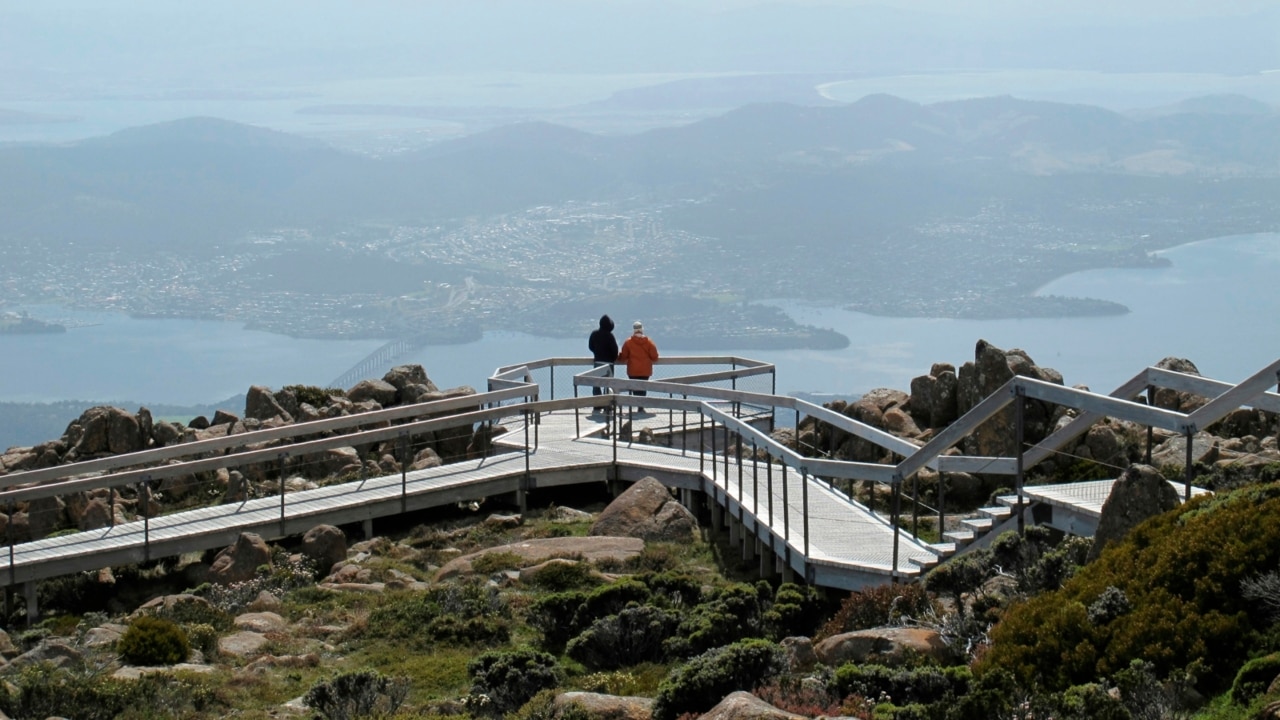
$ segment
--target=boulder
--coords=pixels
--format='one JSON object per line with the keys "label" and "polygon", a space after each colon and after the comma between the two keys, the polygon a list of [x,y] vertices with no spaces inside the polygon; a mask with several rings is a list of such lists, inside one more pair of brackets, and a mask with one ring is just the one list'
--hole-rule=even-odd
{"label": "boulder", "polygon": [[145,615],[200,617],[207,617],[216,613],[215,609],[207,599],[188,593],[180,593],[153,598],[137,608],[128,618],[132,619]]}
{"label": "boulder", "polygon": [[172,445],[182,441],[184,434],[184,427],[178,423],[169,421],[161,421],[154,424],[152,435],[153,441],[157,447],[162,447]]}
{"label": "boulder", "polygon": [[952,652],[938,632],[932,629],[904,627],[883,627],[843,633],[826,638],[813,647],[815,654],[821,663],[830,667],[837,667],[848,662],[867,663],[895,666],[919,657],[931,659],[944,664],[952,661]]}
{"label": "boulder", "polygon": [[84,664],[84,658],[83,653],[60,639],[55,640],[46,640],[31,650],[12,659],[7,667],[20,668],[30,665],[47,664],[60,669],[70,669],[81,668]]}
{"label": "boulder", "polygon": [[1103,506],[1093,544],[1088,557],[1090,561],[1098,557],[1108,544],[1119,541],[1134,527],[1147,519],[1178,507],[1180,501],[1177,493],[1156,468],[1138,464],[1129,467],[1113,485],[1111,492]]}
{"label": "boulder", "polygon": [[792,673],[807,673],[817,665],[817,657],[811,639],[803,636],[782,638],[780,645],[786,654],[788,671]]}
{"label": "boulder", "polygon": [[79,418],[71,423],[64,434],[64,438],[77,457],[83,458],[109,452],[117,454],[137,451],[146,447],[141,425],[137,416],[122,409],[108,406],[98,406],[85,410]]}
{"label": "boulder", "polygon": [[591,537],[568,537],[533,539],[507,545],[489,548],[457,557],[442,566],[436,573],[436,581],[471,573],[473,561],[486,554],[495,553],[515,555],[521,560],[521,567],[531,566],[556,558],[579,559],[594,563],[606,559],[616,562],[624,562],[639,555],[645,544],[639,538],[595,536]]}
{"label": "boulder", "polygon": [[219,409],[215,411],[214,417],[210,422],[210,426],[233,425],[241,420],[237,415],[227,411]]}
{"label": "boulder", "polygon": [[653,477],[646,477],[635,483],[620,495],[603,510],[593,524],[588,534],[594,536],[633,537],[648,541],[673,542],[686,542],[692,539],[696,528],[696,520],[690,511],[673,498],[669,490]]}
{"label": "boulder", "polygon": [[410,471],[438,467],[442,465],[443,461],[433,448],[427,447],[418,452],[415,456],[409,468]]}
{"label": "boulder", "polygon": [[257,568],[271,563],[271,550],[265,541],[256,533],[242,533],[235,544],[224,549],[216,556],[210,568],[210,581],[226,585],[247,581],[256,575]]}
{"label": "boulder", "polygon": [[354,403],[360,403],[371,400],[384,407],[394,405],[396,401],[398,391],[394,386],[381,380],[362,380],[347,391],[347,397]]}
{"label": "boulder", "polygon": [[551,709],[552,718],[560,718],[570,713],[574,717],[584,717],[588,720],[651,720],[653,699],[635,696],[618,696],[587,692],[566,692],[558,695],[554,698]]}
{"label": "boulder", "polygon": [[317,525],[309,530],[303,537],[301,550],[303,555],[313,561],[320,572],[327,574],[334,565],[346,559],[347,555],[347,539],[342,530],[332,525]]}
{"label": "boulder", "polygon": [[188,428],[199,431],[208,429],[211,424],[208,418],[203,415],[197,415],[186,424]]}
{"label": "boulder", "polygon": [[287,623],[279,614],[269,611],[243,613],[235,617],[233,623],[235,628],[239,630],[246,630],[263,634],[282,631],[287,627]]}
{"label": "boulder", "polygon": [[218,651],[223,654],[238,657],[254,656],[260,653],[268,641],[267,637],[261,633],[245,630],[223,636],[218,639]]}
{"label": "boulder", "polygon": [[[1170,466],[1185,467],[1187,442],[1184,435],[1174,435],[1155,447],[1152,453],[1152,465],[1157,467]],[[1193,435],[1191,440],[1192,446],[1192,463],[1208,463],[1217,459],[1215,446],[1219,438],[1202,431]]]}
{"label": "boulder", "polygon": [[262,420],[266,420],[276,417],[281,417],[291,422],[292,417],[279,403],[270,389],[264,386],[254,385],[249,388],[246,396],[244,417]]}
{"label": "boulder", "polygon": [[[425,392],[435,392],[439,389],[431,382],[422,366],[415,364],[408,364],[394,367],[385,374],[382,381],[392,386],[398,391],[403,392],[408,386],[420,386],[426,388]],[[412,402],[401,396],[400,403]]]}
{"label": "boulder", "polygon": [[106,499],[95,497],[86,504],[78,520],[77,525],[80,530],[92,530],[107,527],[117,523],[123,524],[124,520],[117,505],[115,518],[113,515],[113,510]]}
{"label": "boulder", "polygon": [[698,720],[808,720],[806,716],[785,711],[773,706],[745,691],[735,691],[727,696],[709,711],[699,717]]}

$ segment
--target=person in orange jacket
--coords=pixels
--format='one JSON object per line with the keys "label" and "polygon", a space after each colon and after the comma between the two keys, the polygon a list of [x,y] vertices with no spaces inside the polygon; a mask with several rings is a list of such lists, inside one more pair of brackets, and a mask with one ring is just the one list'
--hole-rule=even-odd
{"label": "person in orange jacket", "polygon": [[[636,320],[633,324],[633,335],[625,341],[617,357],[617,361],[626,364],[628,378],[635,380],[648,380],[652,376],[653,364],[659,357],[658,350],[654,342],[646,336],[641,322]],[[646,396],[648,391],[636,390],[631,393],[637,396]],[[644,412],[644,408],[640,407],[637,412]]]}

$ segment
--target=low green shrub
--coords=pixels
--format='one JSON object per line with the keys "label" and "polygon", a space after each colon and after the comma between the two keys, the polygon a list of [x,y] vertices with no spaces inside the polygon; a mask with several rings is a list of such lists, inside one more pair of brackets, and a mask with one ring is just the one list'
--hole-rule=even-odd
{"label": "low green shrub", "polygon": [[537,588],[554,592],[559,592],[575,589],[593,588],[602,584],[603,580],[594,571],[589,562],[550,562],[529,575],[527,582]]}
{"label": "low green shrub", "polygon": [[704,713],[729,694],[737,690],[749,691],[769,679],[781,673],[785,668],[785,653],[778,645],[762,639],[750,639],[713,649],[693,658],[687,663],[675,669],[660,685],[652,707],[653,720],[673,720],[686,713]]}
{"label": "low green shrub", "polygon": [[304,703],[328,720],[356,720],[360,718],[393,716],[407,696],[410,686],[409,679],[401,677],[389,678],[372,669],[338,675],[331,679],[317,683],[304,695]]}
{"label": "low green shrub", "polygon": [[522,648],[510,651],[490,651],[482,654],[468,663],[467,670],[472,679],[471,696],[487,698],[486,702],[473,703],[471,707],[489,715],[500,715],[517,710],[541,691],[557,687],[561,679],[561,673],[554,656],[527,648]]}
{"label": "low green shrub", "polygon": [[1269,686],[1280,674],[1280,653],[1274,653],[1250,660],[1239,670],[1234,680],[1230,693],[1232,701],[1239,704],[1246,704],[1265,692]]}
{"label": "low green shrub", "polygon": [[811,636],[815,631],[820,618],[818,597],[810,587],[797,585],[793,583],[783,583],[778,587],[768,608],[764,612],[761,619],[765,633],[770,639],[777,640],[792,636]]}
{"label": "low green shrub", "polygon": [[[1065,582],[1059,590],[1039,595],[1010,608],[991,634],[991,646],[977,666],[980,673],[999,668],[1011,672],[1021,686],[1058,690],[1107,679],[1141,659],[1151,663],[1155,676],[1163,678],[1191,664],[1198,666],[1199,690],[1212,693],[1227,689],[1247,654],[1251,638],[1270,624],[1270,609],[1249,599],[1240,590],[1241,582],[1280,565],[1280,484],[1250,486],[1224,495],[1197,498],[1175,510],[1144,522]],[[1091,621],[1089,610],[1110,587],[1122,591],[1131,609],[1107,622]]]}
{"label": "low green shrub", "polygon": [[610,670],[646,662],[659,662],[665,659],[664,643],[675,633],[680,624],[680,616],[675,612],[651,606],[627,607],[617,614],[596,620],[584,631],[568,643],[566,650],[569,657],[594,670]]}
{"label": "low green shrub", "polygon": [[486,552],[470,562],[472,569],[476,574],[489,575],[507,570],[522,568],[526,561],[518,554],[507,551]]}
{"label": "low green shrub", "polygon": [[67,717],[79,720],[108,720],[121,717],[189,717],[195,714],[216,711],[220,706],[214,682],[208,678],[191,674],[148,674],[136,680],[117,679],[100,673],[69,672],[44,663],[35,663],[8,675],[5,683],[0,684],[0,708],[8,717],[23,718]]}
{"label": "low green shrub", "polygon": [[321,388],[317,386],[303,385],[290,385],[282,388],[283,391],[292,392],[300,404],[305,403],[309,404],[316,408],[323,408],[328,402],[331,397],[345,395],[345,391],[337,388]]}
{"label": "low green shrub", "polygon": [[677,633],[667,643],[665,649],[669,657],[688,657],[747,638],[764,637],[763,607],[770,599],[770,589],[766,583],[759,587],[741,583],[736,583],[708,592],[701,603],[685,612]]}
{"label": "low green shrub", "polygon": [[190,645],[187,636],[177,624],[165,619],[148,615],[142,615],[132,621],[117,643],[117,651],[129,664],[143,666],[170,665],[184,662],[190,653]]}
{"label": "low green shrub", "polygon": [[967,668],[941,668],[930,666],[911,668],[894,668],[872,664],[856,664],[850,663],[837,668],[831,683],[831,692],[838,697],[858,696],[877,699],[886,697],[895,704],[931,704],[951,700],[968,692],[971,678]]}
{"label": "low green shrub", "polygon": [[497,589],[479,582],[463,582],[438,585],[421,592],[391,597],[370,612],[365,632],[372,637],[398,638],[420,648],[438,643],[453,645],[492,645],[506,642],[510,634],[509,608]]}

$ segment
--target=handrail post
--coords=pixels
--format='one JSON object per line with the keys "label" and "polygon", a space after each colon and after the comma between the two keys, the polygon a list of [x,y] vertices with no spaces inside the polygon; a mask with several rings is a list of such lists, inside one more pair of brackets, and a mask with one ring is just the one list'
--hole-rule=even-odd
{"label": "handrail post", "polygon": [[[682,450],[682,456],[687,455],[687,439],[688,433],[687,410],[687,406],[682,404],[682,422],[681,426]],[[681,399],[687,402],[687,394],[683,394]]]}
{"label": "handrail post", "polygon": [[282,452],[278,454],[278,485],[280,497],[279,512],[280,532],[282,536],[285,535],[286,500],[285,499],[286,491],[285,478],[286,474],[285,461],[288,453]]}
{"label": "handrail post", "polygon": [[401,513],[407,512],[407,471],[410,464],[409,455],[409,436],[407,432],[402,432],[399,437],[400,454],[401,458],[400,466],[401,472]]}
{"label": "handrail post", "polygon": [[1015,441],[1017,446],[1016,451],[1016,481],[1018,522],[1017,526],[1019,535],[1025,535],[1025,515],[1023,508],[1024,458],[1024,440],[1025,428],[1024,423],[1025,401],[1025,389],[1018,385],[1015,389]]}
{"label": "handrail post", "polygon": [[782,465],[782,478],[783,512],[784,542],[789,543],[790,538],[789,533],[789,487],[787,465],[784,458]]}
{"label": "handrail post", "polygon": [[810,556],[810,548],[809,541],[810,531],[808,496],[808,477],[807,468],[802,466],[800,469],[802,474],[802,502],[803,514],[802,514],[804,538],[804,555],[807,563]]}
{"label": "handrail post", "polygon": [[[7,507],[8,515],[8,522],[6,528],[6,533],[8,546],[9,562],[9,587],[15,584],[15,553],[13,533],[13,518],[15,506],[13,501],[10,500]],[[6,611],[9,595],[9,591],[6,587]]]}
{"label": "handrail post", "polygon": [[[727,499],[730,483],[729,456],[730,452],[730,436],[729,427],[726,423],[723,427],[723,438],[724,442],[723,446],[724,454],[724,477],[726,496]],[[726,499],[726,510],[728,508]]]}
{"label": "handrail post", "polygon": [[713,419],[710,432],[711,452],[710,464],[711,468],[711,478],[713,486],[717,486],[717,456],[716,433],[715,423]]}
{"label": "handrail post", "polygon": [[773,464],[773,459],[771,454],[769,454],[766,469],[767,499],[767,508],[769,519],[769,525],[771,529],[775,526],[774,511],[773,476],[772,470]]}
{"label": "handrail post", "polygon": [[901,475],[897,475],[893,478],[892,495],[892,504],[890,525],[893,536],[892,567],[891,577],[894,584],[899,582],[898,570],[899,562],[899,539],[898,518],[900,510],[900,500],[902,479]]}
{"label": "handrail post", "polygon": [[939,471],[939,477],[938,484],[939,488],[938,493],[938,530],[939,542],[944,541],[945,523],[945,473]]}
{"label": "handrail post", "polygon": [[149,562],[150,558],[149,533],[149,520],[150,508],[148,507],[151,496],[149,481],[150,479],[149,475],[144,475],[140,482],[141,490],[141,501],[142,513],[144,521],[144,562]]}
{"label": "handrail post", "polygon": [[919,472],[912,474],[913,511],[912,514],[912,535],[918,537],[919,534],[918,529],[920,504],[919,501]]}
{"label": "handrail post", "polygon": [[757,445],[753,436],[752,443],[752,451],[751,455],[753,466],[753,515],[755,519],[755,526],[758,531],[759,517],[759,504],[758,466]]}
{"label": "handrail post", "polygon": [[[1148,465],[1152,465],[1152,458],[1154,439],[1153,427],[1148,425],[1146,431],[1146,443],[1144,464]],[[1151,407],[1155,407],[1155,387],[1149,384],[1146,389],[1147,395],[1147,404]]]}
{"label": "handrail post", "polygon": [[741,435],[739,434],[736,441],[735,451],[738,470],[738,493],[739,515],[739,523],[744,524],[745,514],[743,490],[743,460],[742,455],[743,445]]}
{"label": "handrail post", "polygon": [[794,442],[797,455],[803,455],[800,446],[800,411],[798,407],[795,411],[795,423]]}
{"label": "handrail post", "polygon": [[1191,497],[1191,490],[1193,474],[1193,441],[1194,427],[1188,426],[1185,431],[1185,445],[1186,443],[1185,455],[1184,480],[1185,478],[1184,502],[1189,501]]}

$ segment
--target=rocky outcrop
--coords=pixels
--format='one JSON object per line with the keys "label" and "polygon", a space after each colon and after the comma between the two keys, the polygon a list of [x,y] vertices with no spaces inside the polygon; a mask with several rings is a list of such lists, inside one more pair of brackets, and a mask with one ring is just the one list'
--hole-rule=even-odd
{"label": "rocky outcrop", "polygon": [[764,701],[745,691],[734,691],[706,713],[700,716],[699,720],[807,720],[806,716],[784,711]]}
{"label": "rocky outcrop", "polygon": [[814,646],[814,652],[820,662],[830,667],[838,667],[848,662],[879,664],[893,666],[918,658],[925,658],[944,664],[953,661],[952,652],[938,632],[931,629],[907,627],[882,627],[844,633],[826,638]]}
{"label": "rocky outcrop", "polygon": [[633,696],[618,696],[587,692],[566,692],[556,696],[552,704],[552,718],[559,718],[571,713],[573,717],[584,717],[590,720],[651,720],[653,699]]}
{"label": "rocky outcrop", "polygon": [[246,395],[244,417],[263,420],[279,417],[292,421],[292,417],[278,402],[273,392],[268,387],[255,385],[250,387]]}
{"label": "rocky outcrop", "polygon": [[472,564],[476,559],[491,553],[500,553],[515,556],[521,560],[521,567],[527,567],[558,558],[579,559],[595,563],[606,559],[612,562],[625,562],[639,555],[645,544],[639,538],[594,536],[590,537],[569,537],[534,539],[486,549],[454,558],[440,568],[434,577],[438,581],[473,572]]}
{"label": "rocky outcrop", "polygon": [[358,403],[371,400],[381,407],[394,405],[397,398],[398,390],[392,384],[379,380],[362,380],[347,391],[347,397],[354,403]]}
{"label": "rocky outcrop", "polygon": [[[1005,351],[980,339],[975,347],[975,360],[962,365],[958,374],[957,397],[957,412],[962,415],[992,394],[1015,376],[1022,376],[1061,385],[1063,381],[1062,376],[1054,370],[1037,366],[1024,351],[1016,349]],[[1016,412],[1014,407],[1009,406],[982,424],[962,442],[964,454],[983,456],[1011,456],[1016,454],[1015,423]],[[1035,443],[1047,436],[1052,429],[1053,407],[1047,403],[1035,400],[1026,400],[1023,415],[1024,440],[1028,443]]]}
{"label": "rocky outcrop", "polygon": [[654,478],[648,477],[635,483],[620,495],[601,512],[588,532],[593,536],[608,536],[633,537],[648,541],[673,542],[685,542],[691,540],[696,527],[696,520],[690,512],[673,498],[669,490]]}
{"label": "rocky outcrop", "polygon": [[1136,464],[1129,467],[1114,484],[1110,493],[1102,508],[1100,520],[1089,555],[1089,560],[1096,559],[1107,545],[1119,541],[1135,526],[1147,519],[1176,508],[1180,502],[1176,491],[1154,467]]}

